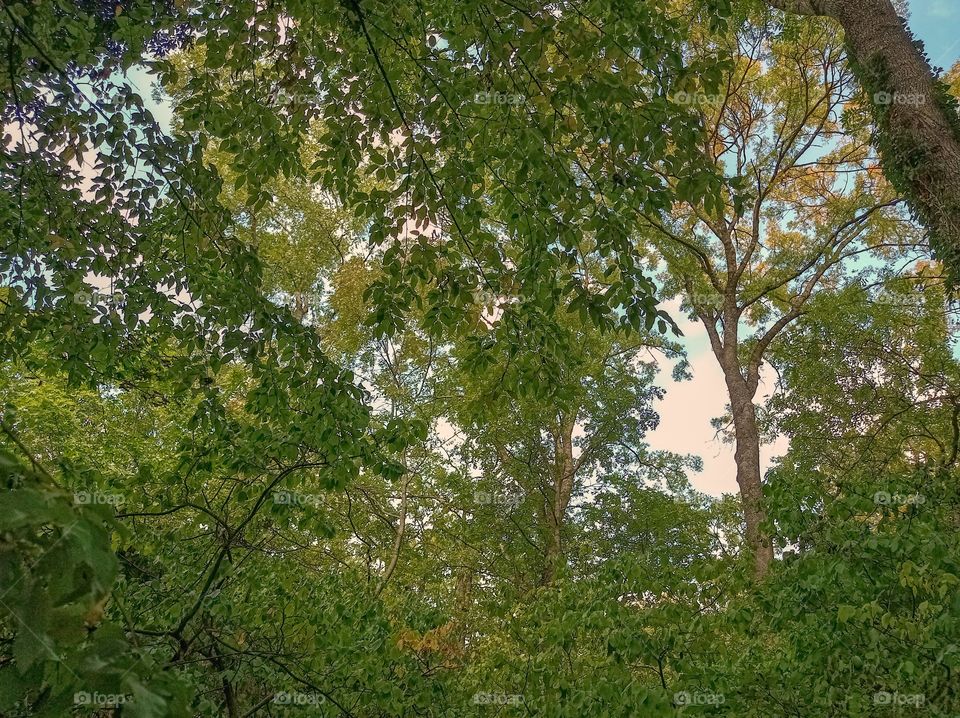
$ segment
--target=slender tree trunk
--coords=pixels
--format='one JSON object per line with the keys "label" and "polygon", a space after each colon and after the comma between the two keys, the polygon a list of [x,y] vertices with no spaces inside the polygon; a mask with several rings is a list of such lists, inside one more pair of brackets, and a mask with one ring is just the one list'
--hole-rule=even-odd
{"label": "slender tree trunk", "polygon": [[207,654],[212,666],[220,673],[226,715],[230,718],[238,718],[240,714],[237,703],[236,696],[233,686],[229,680],[223,663],[221,657],[214,644],[212,644]]}
{"label": "slender tree trunk", "polygon": [[547,531],[546,544],[544,552],[544,563],[540,582],[541,586],[551,586],[555,580],[558,564],[560,560],[562,550],[561,545],[561,526],[558,524],[551,508],[547,516]]}
{"label": "slender tree trunk", "polygon": [[458,574],[456,585],[456,589],[455,612],[459,614],[467,612],[470,605],[473,587],[474,568],[470,567],[464,567]]}
{"label": "slender tree trunk", "polygon": [[573,456],[572,436],[575,420],[563,420],[554,439],[554,480],[552,489],[548,495],[550,500],[545,504],[546,534],[543,569],[540,582],[542,586],[549,586],[553,584],[563,557],[562,535],[564,522],[574,484],[575,464]]}
{"label": "slender tree trunk", "polygon": [[763,503],[762,476],[760,466],[760,438],[753,396],[745,380],[737,369],[723,367],[730,400],[735,432],[735,458],[737,469],[737,480],[739,487],[746,531],[746,541],[753,555],[755,576],[761,580],[767,573],[774,558],[771,540],[763,529],[767,517]]}
{"label": "slender tree trunk", "polygon": [[455,638],[460,651],[466,647],[467,631],[468,627],[467,616],[471,606],[474,580],[474,569],[470,567],[463,567],[458,573],[456,582],[455,599],[453,614],[456,633]]}
{"label": "slender tree trunk", "polygon": [[[928,228],[936,255],[945,265],[954,283],[960,279],[960,132],[955,111],[945,104],[931,66],[916,45],[890,0],[767,0],[769,5],[789,12],[833,17],[843,27],[849,52],[878,118],[882,136],[879,143],[886,175]],[[882,80],[874,76],[881,72]]]}
{"label": "slender tree trunk", "polygon": [[294,302],[291,311],[298,322],[303,322],[309,311],[306,294],[302,292],[297,292],[293,294]]}
{"label": "slender tree trunk", "polygon": [[[697,313],[706,328],[713,352],[723,372],[734,424],[736,476],[740,492],[741,505],[744,519],[746,544],[753,557],[755,578],[764,579],[773,560],[772,541],[763,528],[767,518],[763,500],[762,476],[760,466],[760,437],[755,406],[753,402],[760,374],[745,376],[739,356],[739,331],[740,311],[737,306],[735,293],[731,290],[724,293],[722,316],[701,311]],[[737,265],[732,243],[726,240],[728,271],[734,271]],[[718,330],[717,321],[722,323],[723,337]]]}
{"label": "slender tree trunk", "polygon": [[[401,552],[407,519],[408,497],[408,492],[410,480],[410,474],[406,473],[403,480],[401,499],[399,513],[398,526],[395,535],[393,547],[389,561],[375,595],[380,595],[391,578],[397,566]],[[406,464],[406,457],[403,462]]]}

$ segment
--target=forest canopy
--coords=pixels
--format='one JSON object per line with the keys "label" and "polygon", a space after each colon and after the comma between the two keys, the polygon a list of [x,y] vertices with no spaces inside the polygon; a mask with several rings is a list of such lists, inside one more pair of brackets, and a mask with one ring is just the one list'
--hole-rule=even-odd
{"label": "forest canopy", "polygon": [[[454,716],[954,716],[960,714],[960,363],[955,298],[960,279],[960,68],[934,68],[910,30],[907,4],[885,0],[467,0],[11,1],[2,3],[0,212],[0,716],[316,716],[345,717]],[[696,488],[704,457],[660,449],[653,439],[670,386],[693,376],[684,325],[700,331],[726,400],[716,434],[732,446],[737,492],[715,497]],[[762,452],[775,440],[787,448],[767,469]]]}

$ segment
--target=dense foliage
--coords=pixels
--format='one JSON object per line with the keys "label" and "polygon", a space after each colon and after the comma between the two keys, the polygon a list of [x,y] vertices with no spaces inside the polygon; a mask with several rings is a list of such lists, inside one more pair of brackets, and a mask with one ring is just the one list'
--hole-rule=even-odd
{"label": "dense foliage", "polygon": [[[872,147],[877,121],[830,21],[784,16],[760,2],[711,0],[523,2],[70,2],[4,2],[0,24],[5,46],[0,208],[0,712],[1,716],[716,716],[952,716],[960,713],[960,376],[954,310],[941,272]],[[690,378],[684,343],[662,300],[673,299],[705,329],[731,404],[716,426],[735,444],[740,495],[708,496],[691,485],[702,460],[652,447],[666,373]],[[782,436],[790,449],[761,477],[759,445]]]}

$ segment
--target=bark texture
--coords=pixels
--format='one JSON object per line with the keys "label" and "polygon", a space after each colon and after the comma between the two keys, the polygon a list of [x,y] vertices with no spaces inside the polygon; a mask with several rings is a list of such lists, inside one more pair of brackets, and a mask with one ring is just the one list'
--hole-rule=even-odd
{"label": "bark texture", "polygon": [[953,288],[960,286],[960,122],[956,109],[924,54],[897,13],[891,0],[767,0],[768,5],[792,13],[832,17],[843,27],[849,56],[872,104],[879,131],[877,145],[882,155],[885,175],[909,201],[912,209],[928,229],[935,254],[944,264]]}
{"label": "bark texture", "polygon": [[745,525],[745,539],[753,554],[755,576],[760,580],[767,575],[774,557],[771,539],[763,529],[767,517],[763,502],[762,475],[760,465],[760,436],[753,397],[755,392],[737,369],[724,367],[725,381],[730,399],[735,432],[735,460],[737,468],[737,482],[739,486]]}
{"label": "bark texture", "polygon": [[546,530],[543,570],[541,577],[541,585],[546,586],[553,584],[560,564],[563,559],[563,541],[562,536],[565,517],[574,485],[577,467],[573,454],[573,436],[574,420],[565,420],[560,425],[554,439],[553,485],[547,493],[547,500],[544,507]]}
{"label": "bark texture", "polygon": [[754,399],[759,383],[759,364],[765,347],[780,328],[776,324],[755,349],[755,357],[744,372],[739,356],[740,343],[739,330],[740,309],[733,291],[726,291],[723,303],[723,337],[717,329],[716,318],[702,311],[697,312],[706,328],[712,349],[723,372],[734,424],[736,476],[739,489],[744,520],[746,544],[753,557],[755,577],[760,580],[766,576],[774,559],[772,541],[764,529],[767,517],[763,499],[762,475],[760,465],[760,436]]}

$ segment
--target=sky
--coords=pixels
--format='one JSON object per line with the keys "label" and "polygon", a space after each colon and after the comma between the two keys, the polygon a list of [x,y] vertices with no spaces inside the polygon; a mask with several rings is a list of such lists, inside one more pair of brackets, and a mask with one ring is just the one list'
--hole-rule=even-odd
{"label": "sky", "polygon": [[[693,379],[679,383],[671,380],[668,370],[663,371],[658,383],[666,389],[666,397],[657,406],[661,419],[658,429],[646,438],[653,448],[701,456],[704,466],[703,472],[690,475],[692,485],[699,490],[712,495],[737,492],[733,446],[722,442],[711,425],[711,419],[724,415],[727,399],[722,374],[710,350],[708,340],[702,324],[688,322],[678,310],[676,302],[664,306],[678,324],[685,335],[682,341],[688,354]],[[917,38],[924,42],[930,60],[936,66],[948,69],[960,58],[960,0],[910,0],[909,24]],[[762,470],[768,469],[775,457],[782,455],[789,446],[783,438],[763,447],[761,456]],[[774,384],[773,377],[767,373],[758,391],[757,401],[761,402],[771,393]]]}
{"label": "sky", "polygon": [[913,0],[909,3],[910,11],[909,24],[918,38],[924,42],[929,56],[934,65],[948,70],[960,57],[960,0]]}

